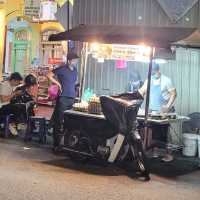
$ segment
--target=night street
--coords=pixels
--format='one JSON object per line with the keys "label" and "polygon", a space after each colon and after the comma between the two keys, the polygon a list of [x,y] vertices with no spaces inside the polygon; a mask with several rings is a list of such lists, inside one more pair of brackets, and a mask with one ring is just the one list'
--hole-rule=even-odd
{"label": "night street", "polygon": [[52,154],[50,148],[42,148],[35,146],[25,144],[25,143],[12,140],[5,140],[1,139],[0,144],[0,199],[3,200],[53,200],[57,199],[62,200],[72,199],[83,200],[89,199],[94,200],[122,199],[129,200],[138,199],[151,200],[184,200],[189,199],[196,200],[200,198],[200,178],[200,171],[198,170],[182,176],[172,178],[165,178],[164,176],[152,174],[152,180],[149,182],[142,182],[125,174],[123,171],[117,168],[113,169],[110,167],[104,168],[94,165],[82,165],[73,163],[64,157],[59,157]]}
{"label": "night street", "polygon": [[200,200],[200,0],[0,0],[0,189],[0,200]]}

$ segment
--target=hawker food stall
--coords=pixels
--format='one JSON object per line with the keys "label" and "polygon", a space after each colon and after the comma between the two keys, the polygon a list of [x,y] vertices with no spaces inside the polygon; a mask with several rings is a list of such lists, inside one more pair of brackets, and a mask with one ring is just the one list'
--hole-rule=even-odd
{"label": "hawker food stall", "polygon": [[[98,59],[131,60],[133,61],[137,59],[136,50],[140,51],[139,57],[143,59],[149,61],[149,66],[147,82],[147,92],[146,97],[145,110],[138,114],[138,120],[144,121],[145,133],[144,142],[146,147],[148,143],[148,126],[149,122],[158,124],[167,123],[173,121],[182,120],[188,118],[181,117],[173,113],[164,114],[156,113],[149,113],[149,100],[150,88],[152,65],[153,59],[155,59],[157,50],[162,49],[167,49],[169,50],[174,43],[187,37],[193,33],[196,30],[192,28],[158,27],[124,26],[96,25],[79,25],[79,26],[65,32],[50,36],[49,40],[53,41],[58,40],[71,40],[83,42],[81,69],[81,87],[80,92],[82,96],[85,90],[85,76],[87,65],[87,59],[89,54],[93,53]],[[74,109],[73,113],[79,115],[80,113],[85,116],[103,118],[100,107],[100,103],[98,97],[94,96],[89,102],[80,102],[74,105]],[[99,51],[95,51],[96,45],[100,45],[99,49],[101,49],[101,55],[99,55]],[[73,111],[66,111],[69,113]]]}

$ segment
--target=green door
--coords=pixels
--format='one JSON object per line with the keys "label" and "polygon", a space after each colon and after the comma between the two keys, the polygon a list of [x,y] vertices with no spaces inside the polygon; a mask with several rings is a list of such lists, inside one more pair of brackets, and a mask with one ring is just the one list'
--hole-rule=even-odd
{"label": "green door", "polygon": [[15,33],[12,51],[12,71],[15,72],[20,72],[23,76],[25,73],[27,68],[29,68],[31,63],[31,47],[29,30],[27,29],[19,29],[15,31]]}
{"label": "green door", "polygon": [[13,71],[16,72],[20,72],[22,75],[25,74],[25,69],[27,69],[29,67],[30,63],[30,48],[28,42],[22,41],[18,41],[14,43],[14,46],[12,54],[12,61]]}

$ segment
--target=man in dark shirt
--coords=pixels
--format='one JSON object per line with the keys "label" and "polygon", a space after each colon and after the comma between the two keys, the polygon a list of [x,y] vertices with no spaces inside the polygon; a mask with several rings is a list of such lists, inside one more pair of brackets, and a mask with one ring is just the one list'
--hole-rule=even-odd
{"label": "man in dark shirt", "polygon": [[62,127],[64,111],[72,108],[76,94],[75,90],[75,86],[77,79],[77,71],[76,66],[78,62],[79,57],[74,53],[68,53],[67,56],[67,63],[60,66],[52,71],[48,72],[48,77],[54,84],[58,85],[59,89],[60,89],[60,93],[57,99],[54,111],[51,120],[51,122],[53,126],[54,148],[54,152],[56,152],[59,148],[60,142],[62,135],[61,127]]}
{"label": "man in dark shirt", "polygon": [[10,104],[10,105],[17,104],[25,104],[30,103],[29,107],[28,108],[28,113],[26,113],[30,116],[34,116],[35,115],[34,111],[36,107],[36,100],[38,92],[38,84],[37,79],[34,75],[30,74],[26,76],[24,80],[24,85],[20,87],[16,88],[16,91],[20,91],[18,95],[16,95],[11,99]]}

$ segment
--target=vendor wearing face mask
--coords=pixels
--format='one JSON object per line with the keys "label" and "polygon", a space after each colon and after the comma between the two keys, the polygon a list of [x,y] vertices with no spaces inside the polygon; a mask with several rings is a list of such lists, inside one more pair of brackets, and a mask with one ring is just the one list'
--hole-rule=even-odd
{"label": "vendor wearing face mask", "polygon": [[[161,74],[159,65],[155,63],[153,63],[152,68],[151,87],[150,92],[149,111],[154,111],[160,113],[160,112],[165,113],[170,112],[174,112],[174,108],[173,105],[176,98],[176,90],[172,83],[172,81],[166,76],[162,74]],[[146,80],[144,84],[139,90],[140,94],[144,97],[146,95],[147,87],[147,82]]]}
{"label": "vendor wearing face mask", "polygon": [[[172,83],[172,82],[169,78],[162,74],[161,74],[159,65],[155,63],[153,63],[152,68],[152,72],[150,89],[149,110],[150,112],[163,113],[174,112],[175,110],[173,106],[174,102],[176,98],[176,90]],[[160,125],[156,125],[152,124],[150,129],[149,134],[152,133],[152,139],[155,141],[160,141],[160,144],[165,144],[165,148],[167,147],[168,139],[167,135],[169,128],[169,124]],[[166,162],[172,161],[173,157],[170,152],[168,148],[167,151],[165,155],[162,160]],[[144,97],[146,95],[147,89],[147,81],[145,81],[144,85],[139,89],[139,93]],[[155,147],[154,149],[153,154],[154,158],[155,157],[159,156],[158,155]]]}
{"label": "vendor wearing face mask", "polygon": [[76,93],[75,89],[75,85],[77,80],[77,74],[78,76],[76,65],[78,64],[79,58],[75,53],[68,53],[66,58],[67,62],[64,64],[53,70],[48,73],[48,78],[55,84],[59,87],[60,91],[60,93],[56,101],[56,103],[54,111],[51,120],[53,126],[54,146],[54,152],[58,152],[59,150],[60,141],[63,135],[62,134],[61,127],[62,127],[64,111],[71,109],[75,99]]}

